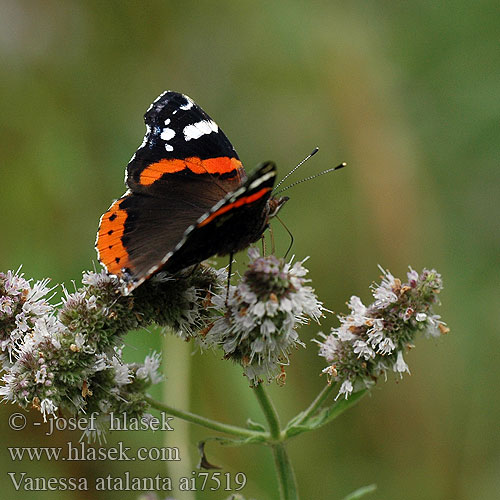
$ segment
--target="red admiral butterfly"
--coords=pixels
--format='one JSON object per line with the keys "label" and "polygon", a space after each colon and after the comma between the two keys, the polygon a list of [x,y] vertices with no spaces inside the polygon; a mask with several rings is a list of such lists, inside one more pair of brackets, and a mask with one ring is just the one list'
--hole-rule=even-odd
{"label": "red admiral butterfly", "polygon": [[287,198],[274,198],[272,192],[276,176],[276,165],[271,162],[263,163],[248,179],[234,148],[215,122],[196,104],[188,97],[179,93],[168,91],[160,95],[149,108],[144,116],[147,132],[141,145],[131,159],[127,167],[125,180],[128,190],[120,199],[116,200],[101,218],[96,243],[99,261],[109,273],[118,277],[124,283],[124,293],[128,294],[156,272],[165,271],[172,274],[215,255],[233,254],[258,240],[268,226],[269,219],[276,214]]}

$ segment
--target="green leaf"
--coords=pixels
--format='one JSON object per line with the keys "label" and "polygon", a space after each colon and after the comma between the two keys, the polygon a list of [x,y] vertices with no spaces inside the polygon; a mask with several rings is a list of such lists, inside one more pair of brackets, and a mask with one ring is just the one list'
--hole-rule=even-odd
{"label": "green leaf", "polygon": [[288,422],[287,427],[291,427],[290,428],[294,426],[296,422],[300,422],[303,419],[305,412],[304,410],[296,415]]}
{"label": "green leaf", "polygon": [[240,439],[236,438],[220,437],[220,436],[214,437],[209,437],[203,440],[205,442],[214,441],[221,445],[226,446],[242,446],[248,444],[252,444],[267,443],[266,435],[256,435],[245,438]]}
{"label": "green leaf", "polygon": [[304,424],[293,425],[287,428],[286,433],[287,438],[293,437],[300,434],[314,429],[316,427],[312,427],[306,423],[302,423]]}
{"label": "green leaf", "polygon": [[376,484],[372,484],[370,485],[364,486],[356,490],[350,494],[346,496],[343,500],[357,500],[363,497],[368,494],[373,493],[377,488]]}
{"label": "green leaf", "polygon": [[293,419],[291,424],[286,430],[287,437],[291,437],[309,431],[316,429],[332,421],[348,409],[353,406],[367,393],[367,388],[350,395],[348,399],[341,399],[335,402],[330,406],[321,410],[315,415],[297,425],[293,425]]}
{"label": "green leaf", "polygon": [[221,444],[229,446],[239,446],[248,444],[252,444],[267,443],[268,439],[265,435],[257,435],[249,437],[242,439],[222,439]]}
{"label": "green leaf", "polygon": [[248,418],[246,422],[248,428],[252,430],[260,431],[265,432],[266,430],[265,426]]}
{"label": "green leaf", "polygon": [[367,388],[350,395],[348,399],[341,399],[334,402],[331,406],[321,410],[318,414],[307,421],[308,424],[314,426],[311,428],[317,428],[335,419],[348,409],[355,405],[367,392]]}

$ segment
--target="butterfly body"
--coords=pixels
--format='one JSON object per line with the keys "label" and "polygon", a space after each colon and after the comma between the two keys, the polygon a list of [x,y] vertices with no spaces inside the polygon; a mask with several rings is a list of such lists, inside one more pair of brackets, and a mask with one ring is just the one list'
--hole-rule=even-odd
{"label": "butterfly body", "polygon": [[225,135],[211,118],[187,96],[169,90],[157,98],[144,115],[147,131],[141,145],[131,159],[126,170],[127,191],[120,199],[116,200],[101,218],[96,243],[99,260],[109,273],[118,276],[124,284],[124,292],[129,293],[152,275],[160,271],[175,273],[214,255],[228,255],[243,249],[260,238],[268,225],[270,217],[275,214],[285,199],[273,198],[272,191],[276,176],[276,166],[270,162],[264,163],[248,178],[235,150]]}

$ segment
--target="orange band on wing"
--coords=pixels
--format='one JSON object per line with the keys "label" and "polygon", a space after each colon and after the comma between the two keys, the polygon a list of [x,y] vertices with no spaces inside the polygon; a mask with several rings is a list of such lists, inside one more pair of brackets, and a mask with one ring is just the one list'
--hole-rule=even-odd
{"label": "orange band on wing", "polygon": [[271,190],[273,188],[267,187],[261,189],[255,193],[251,195],[241,198],[232,203],[225,205],[210,215],[199,224],[198,227],[201,227],[207,224],[217,217],[235,208],[240,207],[247,204],[250,204],[259,199]]}
{"label": "orange band on wing", "polygon": [[130,267],[128,254],[122,242],[122,238],[124,231],[127,215],[126,211],[118,208],[123,198],[114,202],[108,211],[102,217],[98,233],[96,246],[99,256],[99,260],[106,268],[109,273],[118,275],[122,274],[122,269]]}
{"label": "orange band on wing", "polygon": [[222,157],[212,158],[203,160],[196,157],[191,157],[184,159],[164,159],[158,162],[149,165],[140,173],[140,184],[145,186],[150,185],[161,178],[164,174],[168,173],[172,174],[187,169],[196,174],[224,174],[234,172],[235,176],[242,168],[242,164],[237,158]]}

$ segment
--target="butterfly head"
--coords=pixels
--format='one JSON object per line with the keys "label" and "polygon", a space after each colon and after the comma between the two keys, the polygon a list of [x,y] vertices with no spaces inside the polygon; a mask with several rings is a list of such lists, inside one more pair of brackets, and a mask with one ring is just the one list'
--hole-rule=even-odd
{"label": "butterfly head", "polygon": [[289,199],[288,195],[282,197],[272,197],[270,198],[268,203],[269,209],[269,213],[268,217],[269,219],[276,216],[283,206]]}

